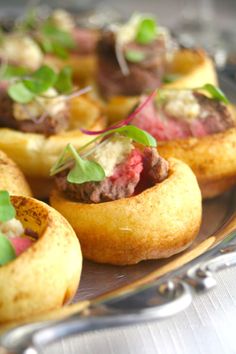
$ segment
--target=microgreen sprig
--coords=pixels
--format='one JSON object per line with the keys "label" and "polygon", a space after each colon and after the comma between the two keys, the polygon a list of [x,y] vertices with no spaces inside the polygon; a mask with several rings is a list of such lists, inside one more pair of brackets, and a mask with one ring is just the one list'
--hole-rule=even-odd
{"label": "microgreen sprig", "polygon": [[206,91],[210,94],[211,98],[212,98],[216,100],[224,103],[227,104],[229,103],[229,100],[226,96],[221,89],[211,84],[207,83],[201,87],[197,88],[197,90],[201,90]]}
{"label": "microgreen sprig", "polygon": [[10,198],[9,193],[6,191],[0,191],[0,222],[5,222],[15,217],[16,213],[15,209],[12,204]]}
{"label": "microgreen sprig", "polygon": [[109,130],[99,135],[86,144],[77,151],[75,149],[71,144],[68,144],[57,161],[52,167],[50,171],[51,176],[65,170],[73,165],[73,167],[70,171],[67,177],[68,182],[73,183],[78,183],[78,184],[90,181],[102,181],[105,177],[105,173],[102,167],[97,163],[91,160],[83,159],[91,153],[91,151],[88,151],[83,154],[83,158],[78,154],[86,149],[90,144],[94,144],[95,142],[104,138],[109,135],[116,133],[126,136],[136,142],[146,146],[156,147],[157,144],[155,139],[148,133],[136,127],[131,125],[127,125],[115,129]]}
{"label": "microgreen sprig", "polygon": [[136,50],[132,50],[130,49],[125,51],[125,59],[130,62],[134,63],[138,63],[144,60],[146,57],[145,53],[141,51]]}
{"label": "microgreen sprig", "polygon": [[229,102],[228,98],[226,96],[221,89],[209,83],[206,84],[200,87],[194,88],[186,88],[182,89],[178,88],[165,88],[159,89],[157,93],[156,98],[157,103],[161,104],[166,101],[165,94],[166,92],[171,91],[177,91],[181,90],[196,91],[204,92],[204,91],[208,93],[212,99],[216,100],[223,103],[228,104]]}
{"label": "microgreen sprig", "polygon": [[[6,191],[0,191],[0,221],[3,222],[10,220],[15,217],[16,213],[15,209],[11,203],[9,193]],[[1,266],[7,263],[12,260],[16,257],[16,254],[14,249],[10,241],[0,232],[0,266]]]}
{"label": "microgreen sprig", "polygon": [[0,266],[2,266],[7,263],[16,258],[16,253],[10,241],[10,240],[1,233],[0,234]]}
{"label": "microgreen sprig", "polygon": [[71,50],[75,48],[75,42],[72,36],[69,32],[62,30],[53,24],[50,20],[50,19],[44,23],[38,30],[38,33],[37,37],[40,45],[42,49],[45,53],[54,54],[59,57],[63,59],[67,59],[68,57],[68,50]]}
{"label": "microgreen sprig", "polygon": [[71,33],[61,29],[56,25],[50,17],[46,19],[41,17],[39,9],[30,9],[22,21],[18,23],[16,29],[20,30],[25,33],[29,33],[34,38],[41,48],[43,52],[56,55],[62,59],[68,59],[68,51],[75,48],[75,44],[76,45]]}
{"label": "microgreen sprig", "polygon": [[155,40],[157,36],[157,25],[156,20],[152,17],[144,17],[140,22],[137,31],[136,37],[135,39],[137,43],[145,45],[146,44],[148,44]]}
{"label": "microgreen sprig", "polygon": [[129,48],[125,50],[125,44],[129,42],[135,42],[139,44],[144,45],[148,44],[155,40],[158,35],[158,29],[156,21],[152,16],[147,16],[137,13],[132,16],[128,22],[121,26],[115,27],[116,36],[115,45],[115,50],[117,61],[120,67],[122,74],[125,76],[129,75],[130,72],[128,64],[126,60],[132,63],[138,63],[146,59],[146,55],[140,50],[136,50]]}
{"label": "microgreen sprig", "polygon": [[66,94],[71,93],[73,88],[72,81],[72,70],[70,67],[66,67],[62,68],[60,72],[56,73],[53,69],[46,65],[41,66],[39,69],[32,73],[26,72],[23,68],[19,67],[15,67],[7,65],[3,72],[0,79],[9,81],[8,93],[11,98],[16,102],[24,104],[28,103],[38,96],[43,94],[45,92],[50,88],[55,88],[59,94]]}

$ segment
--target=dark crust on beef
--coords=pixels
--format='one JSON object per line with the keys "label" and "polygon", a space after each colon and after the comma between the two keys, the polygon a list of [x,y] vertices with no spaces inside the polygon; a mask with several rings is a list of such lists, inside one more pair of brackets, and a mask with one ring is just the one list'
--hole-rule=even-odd
{"label": "dark crust on beef", "polygon": [[69,171],[56,177],[56,183],[59,189],[66,193],[71,199],[79,201],[85,203],[97,203],[106,202],[127,197],[131,196],[134,192],[135,187],[139,181],[138,179],[135,183],[130,183],[125,186],[121,189],[117,183],[112,183],[110,179],[107,178],[100,182],[88,182],[81,184],[74,184],[67,182],[66,177]]}
{"label": "dark crust on beef", "polygon": [[194,95],[198,102],[201,108],[200,116],[197,118],[202,120],[204,125],[206,128],[208,134],[213,134],[221,132],[226,130],[235,126],[235,122],[230,111],[226,105],[219,101],[214,99],[211,99],[204,95],[194,91]]}
{"label": "dark crust on beef", "polygon": [[151,186],[156,185],[154,184],[159,183],[166,179],[168,175],[169,165],[167,161],[159,155],[156,149],[152,148],[146,148],[144,151],[144,170],[148,172],[147,173]]}
{"label": "dark crust on beef", "polygon": [[17,130],[24,132],[33,133],[39,133],[48,136],[58,133],[67,129],[69,124],[69,117],[68,110],[62,111],[56,116],[56,119],[49,116],[45,117],[44,121],[37,123],[32,120],[16,120],[13,115],[13,102],[11,98],[10,98],[5,90],[0,90],[0,127],[5,127]]}
{"label": "dark crust on beef", "polygon": [[[97,203],[111,201],[131,196],[135,194],[135,189],[139,183],[141,174],[134,180],[125,185],[120,185],[118,180],[114,183],[111,177],[108,177],[100,182],[88,182],[81,184],[72,184],[67,181],[67,177],[69,170],[66,170],[56,175],[56,183],[59,190],[66,193],[68,197],[74,200],[85,203]],[[145,182],[146,186],[150,187],[163,181],[168,175],[169,166],[167,161],[160,157],[156,149],[152,148],[146,148],[143,152],[143,158],[144,174],[142,174],[147,181]]]}
{"label": "dark crust on beef", "polygon": [[105,97],[116,95],[138,95],[148,90],[154,89],[160,86],[166,67],[166,56],[165,41],[160,37],[148,45],[127,44],[125,49],[132,48],[143,52],[147,57],[147,59],[139,63],[133,63],[127,62],[129,67],[130,74],[125,77],[122,73],[117,60],[115,50],[115,38],[113,32],[104,32],[104,33],[101,39],[98,43],[97,49],[98,57],[98,71],[97,80],[101,94]]}

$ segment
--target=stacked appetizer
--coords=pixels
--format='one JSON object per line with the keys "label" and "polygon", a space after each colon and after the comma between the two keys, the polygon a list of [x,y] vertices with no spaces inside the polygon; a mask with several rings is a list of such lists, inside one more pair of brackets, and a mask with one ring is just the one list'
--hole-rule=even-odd
{"label": "stacked appetizer", "polygon": [[25,15],[21,22],[18,21],[10,33],[5,33],[2,37],[0,48],[0,56],[1,60],[9,62],[11,64],[20,65],[28,68],[31,70],[37,70],[43,63],[47,63],[55,68],[60,69],[67,65],[73,67],[73,76],[76,81],[82,84],[95,73],[95,52],[96,46],[99,36],[99,31],[95,29],[82,28],[77,25],[73,16],[61,9],[56,10],[47,16],[43,16],[36,9]]}
{"label": "stacked appetizer", "polygon": [[175,87],[197,87],[208,82],[214,84],[217,82],[216,75],[213,63],[202,50],[195,50],[179,49],[166,28],[158,26],[154,17],[138,14],[134,14],[127,23],[112,25],[104,31],[97,47],[98,62],[97,75],[97,85],[100,93],[104,98],[108,99],[108,114],[111,119],[115,117],[121,119],[127,115],[133,103],[135,96],[145,93],[164,85]]}
{"label": "stacked appetizer", "polygon": [[[118,265],[134,264],[144,260],[165,258],[180,252],[190,245],[198,233],[202,214],[200,185],[204,197],[213,197],[236,183],[236,123],[234,114],[224,94],[214,86],[217,82],[214,66],[203,51],[179,49],[166,29],[159,27],[152,16],[134,14],[127,23],[110,25],[102,30],[97,30],[79,27],[71,15],[62,10],[56,10],[43,19],[36,15],[26,18],[17,29],[3,35],[0,45],[0,148],[17,162],[30,182],[34,195],[41,198],[48,197],[52,179],[56,181],[50,197],[50,204],[64,216],[40,201],[30,198],[31,192],[23,176],[5,154],[0,152],[0,169],[2,177],[0,184],[0,324],[50,310],[67,302],[76,291],[80,276],[82,259],[78,237],[85,257],[93,261]],[[96,82],[101,104],[93,98],[89,87],[77,87],[88,81]],[[106,120],[103,103],[110,121],[124,120],[105,129]]]}
{"label": "stacked appetizer", "polygon": [[85,84],[95,73],[96,63],[96,55],[95,57],[96,48],[100,35],[99,29],[93,28],[86,28],[77,25],[75,20],[71,14],[61,9],[57,9],[49,16],[47,21],[44,25],[48,26],[54,29],[55,32],[64,33],[71,41],[67,40],[67,43],[71,42],[71,43],[68,49],[69,51],[68,55],[59,56],[52,50],[46,58],[46,62],[47,62],[60,68],[66,64],[72,66],[74,78],[77,82]]}
{"label": "stacked appetizer", "polygon": [[181,162],[172,158],[165,160],[158,153],[156,149],[156,141],[147,133],[131,125],[126,125],[107,130],[95,138],[94,143],[99,139],[99,143],[88,150],[88,144],[78,151],[69,143],[63,153],[50,171],[55,177],[57,187],[53,192],[50,199],[51,205],[64,215],[71,224],[79,237],[84,257],[97,262],[121,265],[136,263],[143,260],[168,257],[185,249],[197,235],[201,221],[201,194],[195,176],[188,166]]}
{"label": "stacked appetizer", "polygon": [[42,198],[48,195],[47,183],[50,168],[62,150],[66,143],[71,142],[77,147],[81,146],[90,139],[87,135],[82,134],[79,127],[89,127],[93,129],[98,129],[104,126],[105,122],[101,106],[91,98],[81,95],[87,92],[88,88],[80,90],[76,89],[71,81],[72,71],[70,67],[65,67],[56,73],[51,67],[44,65],[33,72],[29,72],[26,68],[9,65],[2,66],[2,77],[0,93],[0,104],[1,109],[0,116],[0,148],[16,161],[28,178],[36,195]]}
{"label": "stacked appetizer", "polygon": [[[81,273],[82,257],[79,242],[72,228],[61,215],[44,203],[30,197],[31,192],[23,175],[16,165],[2,152],[0,152],[0,169],[1,173],[0,188],[0,326],[4,323],[23,319],[59,307],[73,297],[77,289]],[[15,195],[10,197],[9,193]]]}
{"label": "stacked appetizer", "polygon": [[0,191],[0,305],[0,324],[18,319],[22,319],[37,314],[56,308],[67,302],[76,292],[80,278],[82,259],[80,248],[77,238],[70,226],[61,215],[44,203],[28,197],[18,196],[13,196],[10,201],[8,192]]}
{"label": "stacked appetizer", "polygon": [[[217,196],[236,184],[236,147],[235,143],[236,139],[236,119],[234,110],[221,90],[209,84],[207,84],[202,87],[195,89],[161,89],[150,99],[148,104],[138,113],[132,121],[133,124],[149,132],[160,142],[159,147],[160,153],[165,157],[175,157],[187,163],[193,170],[196,175],[202,191],[203,197],[206,198]],[[145,97],[141,97],[141,101],[145,101]]]}

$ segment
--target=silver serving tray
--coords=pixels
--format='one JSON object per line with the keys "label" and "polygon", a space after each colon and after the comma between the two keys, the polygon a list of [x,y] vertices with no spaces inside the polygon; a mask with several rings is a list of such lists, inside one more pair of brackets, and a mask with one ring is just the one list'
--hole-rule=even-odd
{"label": "silver serving tray", "polygon": [[[84,260],[81,283],[72,304],[54,312],[49,313],[43,316],[26,320],[24,324],[15,324],[16,328],[0,327],[0,354],[13,353],[35,354],[39,352],[40,348],[60,338],[97,329],[137,323],[146,320],[161,319],[175,314],[191,304],[194,293],[206,291],[217,285],[214,277],[214,273],[224,268],[236,265],[236,188],[222,196],[203,202],[203,219],[200,232],[190,248],[179,254],[164,260],[145,261],[136,265],[122,267],[97,264]],[[235,86],[223,77],[223,88],[229,96]]]}

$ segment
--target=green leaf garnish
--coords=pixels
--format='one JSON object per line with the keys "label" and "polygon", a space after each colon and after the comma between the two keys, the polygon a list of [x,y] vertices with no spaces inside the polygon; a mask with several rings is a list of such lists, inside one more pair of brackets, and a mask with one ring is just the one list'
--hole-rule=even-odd
{"label": "green leaf garnish", "polygon": [[206,84],[201,87],[197,89],[200,90],[204,90],[208,92],[211,96],[214,99],[218,101],[223,102],[223,103],[228,104],[229,102],[228,98],[227,98],[220,88],[213,86],[215,85],[210,84]]}
{"label": "green leaf garnish", "polygon": [[40,44],[43,50],[47,53],[55,54],[65,60],[68,56],[68,54],[67,50],[75,48],[75,43],[71,34],[70,33],[60,29],[54,25],[54,24],[49,21],[48,21],[43,24],[43,25],[40,31]]}
{"label": "green leaf garnish", "polygon": [[132,139],[132,140],[145,146],[154,147],[158,146],[157,145],[156,139],[151,135],[145,131],[138,128],[138,127],[131,125],[127,125],[113,130],[110,130],[109,134],[114,133],[119,133],[122,135],[124,135]]}
{"label": "green leaf garnish", "polygon": [[71,92],[73,88],[72,79],[72,71],[71,67],[67,67],[69,66],[65,67],[59,72],[56,83],[55,82],[55,87],[59,93],[69,93]]}
{"label": "green leaf garnish", "polygon": [[78,150],[78,152],[75,149],[71,144],[68,144],[60,156],[57,161],[52,167],[50,171],[51,176],[56,174],[70,167],[73,162],[75,164],[67,176],[67,180],[71,183],[82,183],[90,181],[100,181],[105,178],[105,174],[103,169],[100,165],[93,161],[83,159],[78,153],[79,152],[83,151],[84,149],[98,140],[103,138],[114,133],[118,133],[122,135],[126,136],[130,138],[134,141],[143,145],[152,147],[156,147],[157,143],[155,139],[148,133],[140,129],[135,126],[130,125],[126,125],[115,129],[111,129],[97,136]]}
{"label": "green leaf garnish", "polygon": [[11,243],[4,235],[0,233],[0,266],[2,266],[16,258],[16,253]]}
{"label": "green leaf garnish", "polygon": [[28,103],[34,99],[35,95],[35,94],[28,90],[25,86],[23,82],[18,82],[16,83],[11,85],[8,89],[8,95],[15,101],[19,103],[25,104]]}
{"label": "green leaf garnish", "polygon": [[157,36],[157,25],[155,19],[150,17],[151,18],[145,18],[140,21],[137,31],[136,38],[136,42],[140,43],[141,44],[148,44],[155,40]]}
{"label": "green leaf garnish", "polygon": [[75,45],[75,43],[70,33],[60,29],[53,24],[49,21],[45,23],[42,28],[42,33],[46,35],[47,37],[52,39],[56,42],[61,44],[64,48],[73,49]]}
{"label": "green leaf garnish", "polygon": [[81,158],[79,163],[77,159],[75,165],[75,166],[71,169],[67,177],[68,182],[72,183],[81,184],[85,182],[96,181],[102,181],[105,177],[105,173],[102,167],[97,163],[93,161],[85,160]]}
{"label": "green leaf garnish", "polygon": [[4,69],[2,74],[2,78],[10,82],[8,89],[8,93],[11,98],[15,101],[22,104],[26,104],[30,102],[38,96],[42,95],[46,91],[51,88],[55,88],[59,93],[63,94],[67,94],[71,93],[73,88],[72,79],[72,69],[69,67],[65,67],[57,74],[53,69],[46,65],[41,66],[39,69],[32,73],[27,73],[24,68],[9,66],[7,65]]}
{"label": "green leaf garnish", "polygon": [[161,105],[162,104],[166,101],[166,93],[168,93],[168,91],[179,91],[183,90],[188,91],[207,91],[209,94],[211,99],[213,99],[223,103],[228,104],[229,102],[228,98],[225,95],[220,88],[213,86],[215,85],[210,84],[206,84],[201,87],[193,88],[183,88],[185,89],[177,88],[163,88],[158,90],[155,100],[156,102],[157,103]]}
{"label": "green leaf garnish", "polygon": [[68,160],[74,163],[73,167],[68,174],[67,179],[70,183],[75,183],[79,184],[91,181],[102,181],[105,177],[105,173],[102,167],[97,163],[83,158],[79,155],[74,147],[70,144],[68,144],[59,158],[56,164],[52,167],[51,172],[52,176],[65,168],[61,169],[62,166],[65,166],[66,169],[68,165],[64,165],[68,162]]}
{"label": "green leaf garnish", "polygon": [[146,56],[145,57],[145,53],[142,52],[137,50],[126,50],[125,53],[125,58],[129,61],[134,63],[138,63],[144,60]]}
{"label": "green leaf garnish", "polygon": [[165,83],[170,83],[174,82],[179,79],[182,75],[178,74],[167,74],[163,77],[162,82]]}
{"label": "green leaf garnish", "polygon": [[16,213],[15,209],[12,204],[11,202],[9,193],[6,191],[0,191],[0,221],[3,222],[10,220],[15,217]]}
{"label": "green leaf garnish", "polygon": [[66,49],[61,45],[60,44],[55,42],[56,43],[52,43],[52,52],[50,52],[54,54],[58,57],[65,60],[66,59],[68,58],[68,53],[67,49]]}
{"label": "green leaf garnish", "polygon": [[27,75],[28,71],[26,68],[13,66],[7,64],[3,71],[1,75],[1,80],[9,80],[13,78],[19,78],[24,76]]}
{"label": "green leaf garnish", "polygon": [[26,88],[31,92],[37,95],[38,95],[46,91],[51,87],[53,87],[53,86],[57,79],[57,74],[55,73],[53,69],[46,65],[43,65],[37,70],[28,78],[23,80],[23,83]]}

